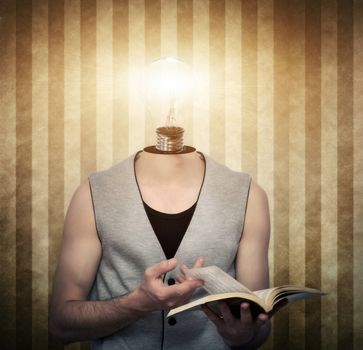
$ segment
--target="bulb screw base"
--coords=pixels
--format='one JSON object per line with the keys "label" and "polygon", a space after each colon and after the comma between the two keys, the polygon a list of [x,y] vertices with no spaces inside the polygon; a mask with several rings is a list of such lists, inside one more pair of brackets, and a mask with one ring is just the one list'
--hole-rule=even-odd
{"label": "bulb screw base", "polygon": [[183,151],[183,139],[184,129],[181,127],[172,126],[168,127],[160,127],[156,129],[157,138],[156,147],[157,150],[165,152],[178,153]]}
{"label": "bulb screw base", "polygon": [[160,127],[156,129],[157,137],[157,144],[154,146],[149,146],[144,148],[144,151],[149,153],[169,155],[190,153],[196,151],[194,147],[183,145],[183,137],[184,129],[180,127],[171,126],[167,127]]}

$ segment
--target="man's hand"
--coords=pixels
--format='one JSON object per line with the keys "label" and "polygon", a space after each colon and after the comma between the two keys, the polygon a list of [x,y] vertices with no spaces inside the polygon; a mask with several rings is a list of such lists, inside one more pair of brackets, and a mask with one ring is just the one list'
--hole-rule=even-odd
{"label": "man's hand", "polygon": [[[203,285],[203,281],[199,280],[181,280],[177,278],[179,284],[175,284],[170,286],[165,286],[162,278],[164,274],[173,270],[177,267],[177,260],[174,258],[161,262],[146,269],[144,274],[144,278],[142,282],[135,292],[139,297],[140,303],[142,310],[148,312],[161,309],[168,310],[187,303],[195,290]],[[199,267],[204,263],[199,257],[195,262],[194,267]]]}
{"label": "man's hand", "polygon": [[205,305],[201,306],[207,316],[215,325],[220,335],[223,337],[226,344],[233,347],[237,347],[250,344],[249,343],[253,340],[260,329],[268,320],[268,315],[263,313],[258,315],[258,317],[254,320],[251,313],[249,305],[247,302],[242,302],[240,306],[240,318],[237,318],[233,315],[228,306],[224,301],[219,302],[219,307],[223,317],[217,315]]}
{"label": "man's hand", "polygon": [[[176,278],[179,283],[182,283],[187,280],[194,280],[191,278],[187,278],[186,275],[186,270],[188,270],[188,267],[184,264],[182,264],[180,268],[180,272],[181,270],[182,274],[177,274]],[[203,267],[204,263],[204,257],[200,256],[195,260],[193,267],[194,268],[198,268]]]}

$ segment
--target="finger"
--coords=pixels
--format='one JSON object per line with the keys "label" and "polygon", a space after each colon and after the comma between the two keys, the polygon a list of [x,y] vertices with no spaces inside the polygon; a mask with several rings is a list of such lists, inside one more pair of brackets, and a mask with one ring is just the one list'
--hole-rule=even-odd
{"label": "finger", "polygon": [[177,265],[177,260],[174,258],[168,260],[164,260],[157,264],[153,265],[149,267],[145,270],[145,277],[150,277],[148,278],[155,279],[160,277],[164,274],[173,270]]}
{"label": "finger", "polygon": [[185,295],[193,293],[195,290],[203,285],[203,281],[199,280],[185,280],[183,283],[177,284],[172,285],[167,287],[168,296],[171,297],[177,297],[179,298]]}
{"label": "finger", "polygon": [[180,270],[185,277],[186,280],[192,280],[194,279],[188,276],[187,275],[187,271],[190,269],[184,264],[183,263],[180,267]]}
{"label": "finger", "polygon": [[176,275],[176,278],[177,282],[182,283],[186,280],[185,276],[178,274],[180,275]]}
{"label": "finger", "polygon": [[262,326],[267,322],[269,317],[268,316],[267,314],[261,313],[261,315],[260,313],[256,319],[255,323],[256,327],[260,328]]}
{"label": "finger", "polygon": [[203,267],[204,263],[204,258],[203,256],[199,256],[195,261],[193,267],[194,268],[198,268]]}
{"label": "finger", "polygon": [[240,317],[241,321],[243,324],[247,324],[252,322],[252,317],[249,304],[248,302],[242,302],[240,305]]}
{"label": "finger", "polygon": [[230,324],[234,322],[235,320],[235,318],[232,313],[229,307],[226,302],[220,301],[219,300],[218,304],[223,318],[225,322],[229,323]]}
{"label": "finger", "polygon": [[217,328],[222,326],[223,320],[220,316],[216,314],[205,304],[203,305],[202,306],[202,310],[211,321],[215,324]]}
{"label": "finger", "polygon": [[[199,256],[195,261],[193,265],[193,268],[198,268],[203,266],[204,264],[204,258],[203,256]],[[180,270],[183,274],[187,280],[192,280],[193,278],[187,276],[187,271],[190,269],[184,264],[183,263],[180,267]]]}
{"label": "finger", "polygon": [[188,269],[188,268],[185,264],[181,264],[180,266],[180,270],[185,276],[185,274]]}

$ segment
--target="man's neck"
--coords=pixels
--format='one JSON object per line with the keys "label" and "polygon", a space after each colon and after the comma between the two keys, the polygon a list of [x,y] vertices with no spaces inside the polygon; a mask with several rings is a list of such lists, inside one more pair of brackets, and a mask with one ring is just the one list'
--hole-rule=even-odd
{"label": "man's neck", "polygon": [[193,178],[203,164],[198,153],[194,152],[182,154],[174,154],[170,155],[164,154],[156,154],[143,151],[144,152],[139,153],[138,159],[136,162],[138,171],[141,175],[143,181],[153,183],[160,183],[169,185],[173,185],[183,183]]}

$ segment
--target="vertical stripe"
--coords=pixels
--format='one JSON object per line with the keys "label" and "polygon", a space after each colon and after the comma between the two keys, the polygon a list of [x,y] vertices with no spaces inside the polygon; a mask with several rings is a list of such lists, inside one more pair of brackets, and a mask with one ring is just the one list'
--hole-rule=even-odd
{"label": "vertical stripe", "polygon": [[241,5],[240,1],[230,0],[226,0],[226,7],[225,40],[225,129],[226,138],[225,141],[225,164],[234,170],[241,171],[241,111],[242,107],[241,100]]}
{"label": "vertical stripe", "polygon": [[145,0],[145,59],[147,64],[159,58],[160,58],[161,36],[161,27],[160,29],[161,21],[161,0]]}
{"label": "vertical stripe", "polygon": [[112,48],[113,38],[112,33],[113,29],[112,16],[112,0],[97,0],[97,22],[96,45],[97,50],[96,55],[96,72],[97,76],[96,105],[96,126],[97,140],[96,144],[97,160],[97,170],[106,169],[112,165],[112,143],[112,127],[113,119],[112,104],[113,96],[112,89],[113,85]]}
{"label": "vertical stripe", "polygon": [[81,24],[80,26],[81,30],[80,38],[81,50],[81,122],[81,180],[84,181],[90,172],[96,170],[96,0],[89,1],[85,0],[81,0],[80,12]]}
{"label": "vertical stripe", "polygon": [[193,0],[177,0],[177,54],[179,58],[185,61],[189,64],[193,63],[192,62],[193,52]]}
{"label": "vertical stripe", "polygon": [[[184,61],[189,65],[192,66],[193,54],[193,0],[177,0],[177,57]],[[193,100],[188,102],[185,108],[185,114],[182,119],[182,126],[185,130],[184,137],[184,145],[194,146],[193,137]],[[195,98],[194,92],[192,97]]]}
{"label": "vertical stripe", "polygon": [[[74,192],[80,182],[80,0],[65,0],[64,7],[64,212],[66,212]],[[65,346],[66,350],[78,350],[81,346],[77,343]]]}
{"label": "vertical stripe", "polygon": [[48,128],[48,48],[47,44],[48,40],[48,3],[40,0],[33,0],[32,19],[32,34],[33,38],[32,43],[32,139],[32,251],[32,328],[32,349],[48,349],[48,289],[43,287],[48,285],[48,209]]}
{"label": "vertical stripe", "polygon": [[[274,36],[273,25],[273,0],[264,0],[258,2],[257,17],[257,80],[257,177],[257,182],[266,191],[269,201],[271,229],[270,237],[269,264],[270,286],[274,280],[274,253],[274,235],[273,231],[274,225],[274,203],[273,199],[274,185],[273,179],[274,159],[274,130],[273,126],[274,118],[274,103],[273,84],[274,80],[273,45]],[[273,329],[265,345],[266,349],[273,349]]]}
{"label": "vertical stripe", "polygon": [[[289,66],[289,102],[290,126],[289,135],[295,135],[289,141],[289,245],[289,283],[299,285],[305,285],[305,213],[300,209],[305,207],[305,93],[305,66],[304,62],[305,44],[304,30],[305,24],[304,9],[304,3],[300,1],[294,1],[290,8],[290,23],[289,28],[291,35],[291,41],[288,52]],[[289,308],[289,346],[294,349],[305,349],[305,306],[303,302],[297,303]]]}
{"label": "vertical stripe", "polygon": [[[286,49],[290,43],[288,34],[289,30],[289,23],[287,22],[289,6],[287,0],[274,1],[274,176],[274,275],[273,285],[277,286],[282,284],[286,284],[289,279],[289,267],[286,263],[289,258],[289,167],[289,90],[288,67],[288,58],[286,55]],[[289,323],[288,310],[286,309],[279,312],[274,318],[274,348],[283,348],[288,344],[289,330]]]}
{"label": "vertical stripe", "polygon": [[216,160],[222,163],[225,162],[225,81],[225,5],[224,1],[210,0],[209,5],[209,29],[210,37],[214,39],[209,42],[210,62],[210,123],[209,127],[210,139],[210,155]]}
{"label": "vertical stripe", "polygon": [[[156,60],[160,58],[161,38],[161,0],[145,0],[145,61],[147,65]],[[152,114],[147,108],[145,119],[145,138],[146,142],[144,146],[155,145],[156,141],[156,136],[155,131],[157,127],[161,125],[163,122],[160,116]]]}
{"label": "vertical stripe", "polygon": [[113,133],[112,137],[113,159],[113,164],[125,158],[129,153],[128,147],[129,143],[128,100],[128,75],[129,29],[128,30],[129,22],[129,9],[128,0],[113,0],[113,17],[112,21],[113,29],[113,38],[112,42],[113,48],[113,59],[112,63],[113,69],[113,109],[112,107],[113,117],[112,127]]}
{"label": "vertical stripe", "polygon": [[257,1],[243,0],[241,3],[242,29],[241,45],[242,49],[242,123],[242,169],[247,172],[255,179],[257,178]]}
{"label": "vertical stripe", "polygon": [[75,190],[80,183],[80,0],[65,0],[64,7],[64,101],[64,212],[66,212],[73,194]]}
{"label": "vertical stripe", "polygon": [[353,78],[354,90],[353,101],[354,149],[353,153],[354,159],[354,163],[353,167],[354,171],[353,187],[354,203],[353,213],[354,223],[353,229],[354,234],[353,239],[354,274],[353,278],[354,284],[353,300],[354,320],[354,349],[359,349],[363,343],[363,295],[362,291],[363,281],[363,175],[363,102],[363,74],[362,70],[363,64],[363,2],[358,0],[354,0],[354,65]]}
{"label": "vertical stripe", "polygon": [[[129,84],[128,100],[129,120],[129,152],[131,153],[144,148],[146,146],[145,137],[146,132],[145,113],[143,90],[143,78],[142,73],[145,66],[145,15],[144,0],[134,0],[129,3],[129,74],[128,78]],[[155,145],[155,140],[151,143]]]}
{"label": "vertical stripe", "polygon": [[210,63],[209,52],[209,39],[210,35],[209,30],[209,0],[193,0],[193,69],[195,80],[195,89],[193,105],[193,144],[197,149],[201,149],[208,154],[210,153],[210,137],[209,133],[210,117],[209,88],[210,84],[209,79],[209,67]]}
{"label": "vertical stripe", "polygon": [[160,36],[161,40],[160,45],[160,56],[163,57],[171,56],[172,57],[176,57],[177,53],[177,0],[161,0],[161,7],[160,22],[161,20]]}
{"label": "vertical stripe", "polygon": [[338,281],[338,348],[352,348],[353,344],[353,232],[353,1],[346,1],[338,0],[338,7],[338,91],[337,95],[338,121],[338,152],[337,156],[338,166]]}
{"label": "vertical stripe", "polygon": [[2,344],[6,344],[9,348],[14,349],[16,345],[16,233],[16,115],[16,10],[15,1],[2,1],[0,4],[0,12],[2,16],[0,23],[0,32],[7,35],[0,34],[0,103],[1,117],[0,140],[1,144],[0,161],[1,165],[0,176],[1,185],[0,192],[1,203],[0,212],[1,241],[0,248],[0,279],[1,283],[0,292],[0,308],[2,311],[2,316],[0,320],[0,336]]}
{"label": "vertical stripe", "polygon": [[[307,0],[306,5],[306,24],[305,28],[306,42],[306,53],[305,57],[306,69],[306,118],[305,116],[306,133],[305,142],[306,154],[305,158],[306,164],[306,170],[305,174],[306,182],[306,200],[305,204],[306,226],[306,262],[305,266],[306,280],[306,285],[320,289],[321,287],[321,12],[321,6],[320,1]],[[306,300],[306,348],[310,348],[319,347],[321,343],[321,302],[319,298]]]}
{"label": "vertical stripe", "polygon": [[[305,285],[305,212],[300,209],[305,207],[305,92],[305,63],[304,59],[305,47],[305,4],[299,0],[294,0],[290,6],[290,13],[289,30],[291,34],[287,55],[289,60],[289,112],[290,116],[289,133],[289,155],[289,270],[289,283],[297,285]],[[289,306],[289,348],[296,349],[305,349],[305,304],[302,302]]]}
{"label": "vertical stripe", "polygon": [[32,11],[31,2],[25,3],[17,0],[16,5],[16,348],[31,348],[32,344],[32,319],[31,315],[32,297],[32,240],[32,187],[32,117],[31,113],[32,105],[32,29]]}
{"label": "vertical stripe", "polygon": [[322,50],[321,54],[322,59],[321,72],[322,82],[321,101],[322,105],[321,126],[321,192],[321,221],[322,225],[321,238],[321,271],[322,277],[321,286],[322,290],[330,293],[322,298],[321,310],[322,314],[322,342],[321,347],[324,349],[335,349],[337,346],[337,304],[337,212],[336,208],[337,198],[337,83],[337,28],[336,21],[337,17],[336,10],[337,12],[336,4],[328,0],[322,1],[322,33],[321,44]]}
{"label": "vertical stripe", "polygon": [[[48,75],[49,79],[48,92],[48,202],[48,222],[49,228],[48,235],[48,257],[49,255],[48,275],[49,283],[48,288],[50,295],[52,291],[53,278],[59,252],[63,225],[64,211],[64,2],[57,0],[49,0],[48,11]],[[61,349],[62,346],[50,336],[49,339],[49,348],[54,349]]]}

